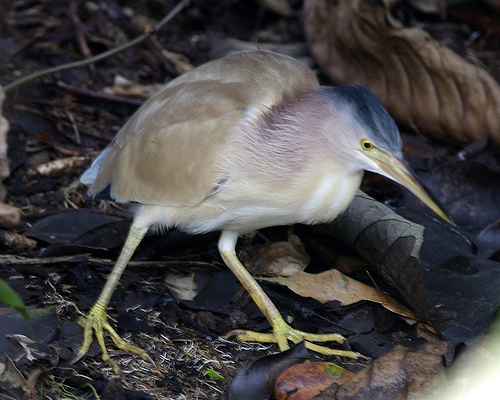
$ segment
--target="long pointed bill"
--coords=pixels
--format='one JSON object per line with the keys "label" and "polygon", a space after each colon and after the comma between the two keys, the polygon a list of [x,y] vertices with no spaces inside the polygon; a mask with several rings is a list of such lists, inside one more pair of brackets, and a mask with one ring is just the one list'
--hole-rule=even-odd
{"label": "long pointed bill", "polygon": [[404,160],[400,160],[393,154],[375,148],[365,154],[376,163],[380,171],[375,171],[397,182],[408,189],[441,218],[447,222],[453,224],[451,219],[436,202],[433,198],[423,187],[416,175],[406,163]]}

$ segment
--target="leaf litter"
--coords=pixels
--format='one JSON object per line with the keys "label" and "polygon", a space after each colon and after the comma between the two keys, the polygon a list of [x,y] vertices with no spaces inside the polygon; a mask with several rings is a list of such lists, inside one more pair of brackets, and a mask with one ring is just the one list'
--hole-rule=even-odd
{"label": "leaf litter", "polygon": [[[223,53],[240,46],[273,45],[274,50],[290,51],[309,62],[296,17],[284,19],[266,8],[264,19],[252,18],[262,12],[256,4],[245,6],[238,4],[209,9],[196,5],[185,14],[184,23],[176,19],[165,34],[134,51],[88,68],[68,71],[19,88],[13,101],[9,95],[4,111],[11,125],[8,137],[12,174],[4,184],[9,190],[9,202],[24,215],[16,227],[21,233],[47,218],[57,226],[46,226],[34,236],[36,246],[12,247],[6,240],[1,277],[13,286],[27,304],[40,307],[53,304],[58,310],[61,332],[68,334],[47,345],[58,349],[60,360],[56,368],[40,373],[41,359],[34,360],[22,373],[31,376],[30,388],[36,387],[44,395],[53,394],[56,389],[69,394],[90,394],[89,381],[100,394],[125,392],[128,397],[165,396],[172,398],[218,398],[228,383],[211,381],[203,372],[206,367],[229,378],[237,367],[269,349],[257,345],[233,343],[215,338],[236,326],[265,329],[268,323],[258,314],[245,306],[251,303],[237,288],[209,312],[192,304],[208,304],[227,284],[227,279],[203,278],[210,285],[203,296],[197,299],[203,288],[196,288],[188,278],[187,290],[192,303],[177,302],[163,290],[163,269],[183,264],[219,266],[213,235],[189,240],[170,233],[166,237],[148,238],[125,276],[112,305],[114,315],[127,326],[128,338],[154,354],[160,366],[150,366],[122,354],[113,354],[122,364],[123,375],[117,378],[110,369],[91,356],[80,366],[65,365],[82,339],[73,318],[92,304],[115,257],[119,238],[113,223],[97,222],[94,229],[84,213],[74,221],[80,227],[70,239],[61,222],[69,215],[60,212],[65,207],[81,208],[92,206],[83,196],[84,188],[72,185],[85,166],[81,157],[103,148],[140,102],[123,98],[131,87],[139,98],[150,89],[149,84],[160,83],[186,69],[190,60],[197,65],[217,52]],[[375,224],[356,225],[344,231],[330,226],[320,234],[330,237],[331,246],[338,245],[337,237],[344,239],[398,291],[375,279],[388,292],[424,318],[440,316],[431,322],[448,339],[471,344],[481,336],[491,315],[498,306],[496,275],[499,257],[494,244],[495,202],[483,220],[471,217],[461,201],[460,217],[476,223],[476,233],[485,231],[487,245],[477,240],[483,250],[476,256],[474,236],[460,230],[449,231],[424,213],[410,214],[402,208],[398,212],[425,226],[425,230],[392,214],[379,218]],[[151,24],[141,16],[152,12],[151,6],[123,8],[112,1],[106,10],[89,3],[62,9],[41,0],[10,9],[4,22],[20,38],[38,37],[35,41],[3,40],[0,52],[6,52],[2,83],[12,82],[15,77],[116,46],[112,38],[132,38]],[[441,377],[439,353],[450,363],[449,342],[443,342],[434,359],[418,351],[419,346],[427,352],[434,342],[422,333],[421,323],[411,328],[387,317],[388,312],[363,303],[343,308],[329,301],[325,305],[289,294],[275,284],[263,283],[273,299],[298,328],[315,326],[319,330],[336,328],[354,343],[381,343],[386,354],[394,353],[393,371],[410,382],[416,382],[398,361],[412,357],[423,360],[423,366]],[[414,94],[410,97],[392,92],[391,96],[378,93],[401,122],[435,138],[451,142],[454,149],[440,145],[442,160],[457,152],[457,144],[485,135],[498,144],[498,137],[487,129],[494,115],[488,113],[485,125],[471,123],[483,110],[472,106],[463,120],[454,121],[453,107],[461,108],[478,97],[459,95],[429,111],[436,99]],[[370,19],[383,14],[388,16],[389,30],[397,31],[413,51],[421,38],[428,42],[429,60],[444,59],[459,75],[461,62],[446,50],[434,52],[435,44],[415,29],[406,32],[384,8],[361,16]],[[468,81],[484,87],[483,96],[495,96],[495,84],[475,67],[467,64]],[[442,187],[441,199],[448,199],[461,184],[462,169],[452,165],[443,171],[442,182],[455,171],[457,182],[451,189],[438,181],[433,189]],[[351,393],[369,388],[374,394],[391,386],[391,380],[372,382],[358,378],[361,383]],[[265,230],[254,242],[279,242],[287,235],[278,229]],[[209,31],[209,21],[215,22],[226,34],[244,40],[223,40]],[[479,172],[469,166],[471,191],[484,192],[488,187],[477,187]],[[349,209],[357,221],[366,222],[374,204],[364,211]],[[100,203],[104,214],[124,220],[121,212]],[[444,98],[441,90],[457,93],[447,80],[433,92]],[[358,374],[365,363],[351,364],[333,359]],[[410,399],[414,392],[403,385],[395,391]],[[120,75],[128,78],[121,92],[113,78]],[[320,261],[315,254],[308,269],[316,273]],[[431,69],[415,70],[421,84]],[[324,43],[309,40],[314,56]],[[200,27],[196,35],[185,34],[191,25]],[[404,60],[401,54],[386,58],[391,62]],[[334,66],[317,61],[329,74]],[[251,24],[234,23],[243,15]],[[93,35],[82,34],[82,26],[89,27]],[[422,84],[411,88],[427,90],[431,86]],[[104,88],[114,86],[115,92],[104,93]],[[366,80],[366,86],[384,80]],[[373,74],[363,63],[361,71]],[[430,158],[422,151],[418,160]],[[47,373],[56,385],[47,384]],[[38,258],[44,248],[47,259]],[[376,360],[365,368],[377,368]],[[153,19],[164,12],[153,11]],[[481,196],[473,200],[481,207]],[[112,25],[115,35],[106,34]],[[399,205],[404,195],[392,202]],[[394,343],[404,344],[404,352]],[[54,47],[50,39],[63,46]],[[60,18],[70,12],[72,18]],[[286,44],[267,43],[277,40]],[[350,62],[348,71],[355,71]],[[398,84],[400,90],[409,86]]]}

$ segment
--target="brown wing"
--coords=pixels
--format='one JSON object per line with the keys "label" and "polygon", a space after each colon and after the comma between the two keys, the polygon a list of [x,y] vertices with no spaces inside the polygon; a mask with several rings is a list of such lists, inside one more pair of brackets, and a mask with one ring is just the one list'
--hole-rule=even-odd
{"label": "brown wing", "polygon": [[105,158],[91,167],[100,169],[89,174],[97,174],[89,193],[96,194],[111,184],[111,196],[121,202],[136,202],[152,204],[185,205],[198,204],[213,191],[217,184],[226,178],[219,162],[225,151],[228,137],[247,110],[264,112],[285,97],[294,97],[319,89],[317,79],[309,68],[292,58],[274,53],[261,51],[236,54],[211,62],[189,72],[167,84],[163,90],[148,100],[132,117],[121,130],[108,148]]}

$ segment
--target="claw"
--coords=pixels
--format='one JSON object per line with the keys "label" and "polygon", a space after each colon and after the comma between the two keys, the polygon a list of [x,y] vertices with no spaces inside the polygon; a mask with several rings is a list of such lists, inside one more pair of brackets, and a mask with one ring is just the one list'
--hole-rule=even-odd
{"label": "claw", "polygon": [[357,359],[364,356],[356,352],[333,349],[315,344],[310,342],[318,342],[322,343],[329,342],[336,342],[341,344],[345,341],[344,337],[339,334],[334,333],[324,334],[314,334],[294,329],[282,319],[274,321],[272,333],[262,333],[246,330],[235,330],[227,334],[227,337],[236,336],[238,340],[245,341],[252,341],[262,343],[277,343],[281,351],[289,350],[289,342],[298,343],[304,340],[306,348],[321,354],[328,355],[332,355]]}
{"label": "claw", "polygon": [[119,373],[119,367],[110,358],[105,345],[104,336],[104,331],[108,332],[113,342],[119,349],[133,353],[138,355],[148,362],[154,363],[146,351],[138,347],[125,342],[117,333],[109,323],[106,310],[104,306],[98,302],[92,307],[86,319],[81,320],[79,323],[84,329],[84,338],[83,343],[75,358],[70,362],[73,364],[80,360],[88,351],[93,340],[93,333],[95,336],[98,343],[102,350],[102,360],[111,364],[115,372]]}

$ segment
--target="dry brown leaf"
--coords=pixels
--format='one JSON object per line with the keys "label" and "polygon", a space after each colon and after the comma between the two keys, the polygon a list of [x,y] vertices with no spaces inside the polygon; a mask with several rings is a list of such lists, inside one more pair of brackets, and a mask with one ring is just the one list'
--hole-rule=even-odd
{"label": "dry brown leaf", "polygon": [[308,400],[319,394],[327,388],[333,385],[340,385],[352,378],[355,374],[333,363],[323,362],[313,362],[294,365],[281,374],[276,383],[275,388],[275,396],[277,400]]}
{"label": "dry brown leaf", "polygon": [[426,343],[422,348],[415,352],[401,346],[397,345],[388,353],[379,358],[359,372],[352,378],[337,389],[335,399],[340,400],[367,398],[369,392],[369,399],[422,399],[424,393],[437,386],[444,381],[445,375],[443,359],[451,359],[454,345],[448,342],[439,342],[437,343]]}
{"label": "dry brown leaf", "polygon": [[[446,0],[410,0],[409,2],[412,7],[423,13],[430,14],[434,14],[439,15],[444,17],[446,14]],[[386,4],[390,0],[385,0]]]}
{"label": "dry brown leaf", "polygon": [[114,85],[103,88],[103,93],[117,96],[121,96],[131,98],[144,99],[144,100],[149,98],[163,88],[165,84],[159,84],[143,85],[136,82],[130,80],[122,76],[118,75],[115,78]]}
{"label": "dry brown leaf", "polygon": [[353,304],[364,300],[379,303],[387,309],[400,315],[414,319],[419,319],[415,314],[386,294],[375,288],[353,279],[341,273],[340,271],[334,269],[318,274],[311,274],[301,271],[294,275],[289,277],[261,278],[264,280],[278,283],[287,287],[302,297],[310,297],[322,303],[330,301],[339,301],[343,306]]}
{"label": "dry brown leaf", "polygon": [[0,386],[4,393],[9,393],[9,396],[5,398],[18,399],[36,399],[36,397],[30,397],[34,394],[30,392],[29,386],[24,376],[18,369],[15,364],[9,356],[5,355],[0,362]]}
{"label": "dry brown leaf", "polygon": [[271,10],[284,17],[289,17],[293,15],[293,11],[291,7],[286,0],[261,0],[262,5],[267,8]]}
{"label": "dry brown leaf", "polygon": [[[7,153],[7,136],[9,129],[9,124],[6,118],[2,114],[2,108],[5,95],[2,87],[0,84],[0,178],[3,179],[9,176],[10,172],[9,165],[9,159]],[[0,226],[9,229],[19,227],[21,224],[21,214],[20,210],[13,206],[4,203],[0,203]]]}
{"label": "dry brown leaf", "polygon": [[193,267],[189,268],[183,268],[182,270],[168,269],[164,272],[164,276],[163,280],[165,285],[174,298],[178,301],[183,300],[193,300],[214,275],[214,272],[207,268],[198,268]]}
{"label": "dry brown leaf", "polygon": [[275,242],[261,245],[249,246],[240,256],[241,261],[252,274],[258,276],[266,276],[270,277],[279,276],[291,276],[306,268],[310,261],[310,257],[305,250],[305,246],[297,236],[292,235],[285,241]]}
{"label": "dry brown leaf", "polygon": [[56,159],[51,161],[28,168],[23,178],[23,182],[28,182],[34,179],[38,179],[42,177],[54,178],[62,176],[70,171],[80,171],[87,167],[96,155],[95,152],[84,156],[74,156]]}
{"label": "dry brown leaf", "polygon": [[[37,241],[20,234],[13,232],[7,231],[0,229],[0,247],[8,249],[13,251],[17,253],[22,253],[34,250],[37,245]],[[0,204],[0,210],[1,206],[5,206],[5,204]]]}
{"label": "dry brown leaf", "polygon": [[434,41],[424,30],[417,28],[406,28],[393,18],[383,2],[341,0],[334,2],[323,0],[306,0],[304,7],[304,22],[306,35],[312,53],[320,66],[336,84],[358,83],[368,88],[377,95],[397,121],[436,139],[450,142],[467,143],[487,136],[500,148],[500,112],[500,87],[486,70],[465,60],[450,49]]}

